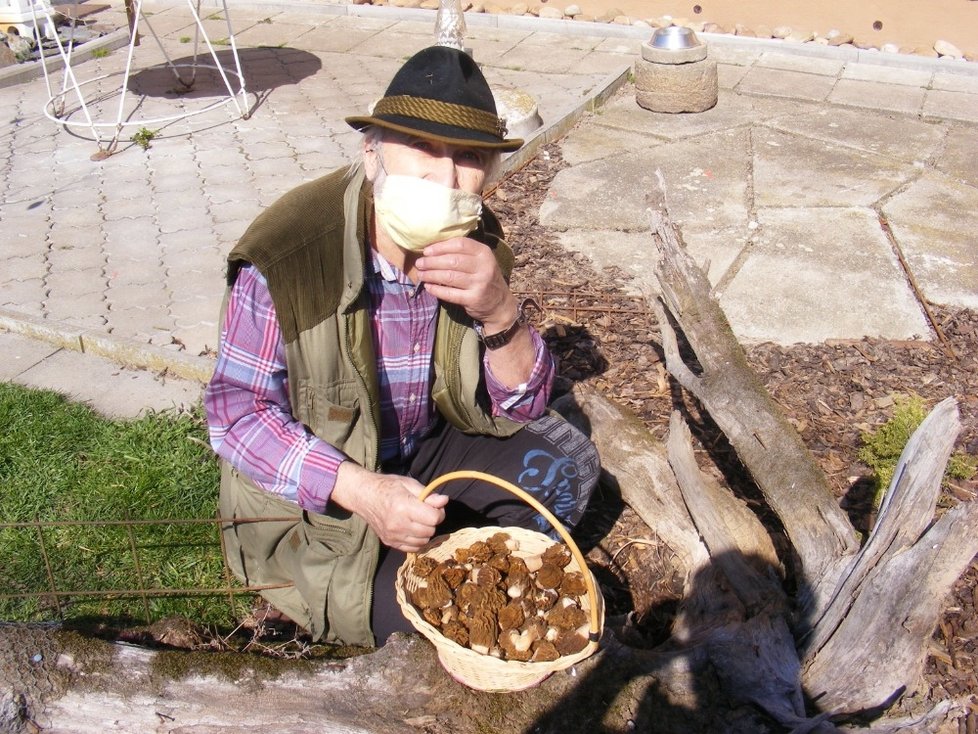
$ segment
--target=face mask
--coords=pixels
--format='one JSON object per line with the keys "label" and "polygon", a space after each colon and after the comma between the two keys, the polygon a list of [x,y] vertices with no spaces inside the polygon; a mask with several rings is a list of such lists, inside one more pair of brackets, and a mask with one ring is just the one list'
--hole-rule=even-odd
{"label": "face mask", "polygon": [[375,196],[374,206],[378,221],[396,245],[406,250],[419,252],[427,245],[455,237],[465,236],[476,228],[482,209],[482,199],[480,195],[446,187],[425,179],[401,175],[387,175]]}

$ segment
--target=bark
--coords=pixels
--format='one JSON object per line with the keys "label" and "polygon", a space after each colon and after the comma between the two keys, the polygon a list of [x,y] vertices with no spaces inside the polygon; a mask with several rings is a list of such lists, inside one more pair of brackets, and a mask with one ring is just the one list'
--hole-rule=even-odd
{"label": "bark", "polygon": [[[828,482],[799,437],[753,374],[701,270],[692,262],[666,212],[651,211],[653,240],[660,256],[656,271],[662,294],[657,306],[667,367],[680,384],[698,399],[726,436],[788,534],[798,558],[795,631],[803,654],[801,674],[807,693],[826,711],[879,713],[919,680],[927,643],[947,592],[978,552],[978,503],[961,504],[934,522],[941,479],[960,427],[953,397],[940,403],[910,439],[867,544],[859,550],[855,533],[828,487]],[[746,554],[712,508],[715,500],[694,501],[705,496],[689,457],[671,449],[670,458],[697,526],[718,565],[717,550],[738,559]],[[727,578],[742,595],[755,587],[762,598],[774,599],[766,579],[743,574],[743,564],[724,563]],[[682,359],[676,329],[680,330],[695,354],[699,367],[695,370]],[[743,677],[736,655],[726,663]],[[672,432],[682,429],[674,419]]]}
{"label": "bark", "polygon": [[[809,615],[819,614],[827,603],[841,569],[841,561],[859,550],[857,536],[833,495],[827,480],[793,426],[786,420],[746,362],[746,358],[703,273],[686,253],[681,236],[664,212],[650,211],[652,235],[660,256],[656,273],[662,300],[656,303],[668,371],[703,405],[750,472],[772,510],[777,514],[798,556],[806,578],[808,592],[797,600]],[[672,323],[681,330],[699,362],[699,374],[683,361]]]}

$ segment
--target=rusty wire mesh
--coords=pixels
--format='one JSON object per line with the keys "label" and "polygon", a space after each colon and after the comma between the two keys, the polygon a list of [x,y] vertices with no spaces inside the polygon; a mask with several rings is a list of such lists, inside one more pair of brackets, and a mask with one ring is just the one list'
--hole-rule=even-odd
{"label": "rusty wire mesh", "polygon": [[[244,585],[234,578],[224,560],[222,525],[230,521],[219,517],[208,518],[132,519],[11,522],[0,523],[0,533],[26,533],[33,537],[33,556],[25,559],[0,559],[0,580],[4,565],[16,561],[36,564],[33,583],[0,583],[0,619],[38,622],[63,621],[77,615],[80,608],[86,616],[98,615],[100,609],[111,615],[123,608],[126,617],[150,624],[166,614],[150,603],[155,599],[206,599],[209,606],[223,599],[230,620],[240,612],[241,603],[248,604],[256,593],[284,585]],[[590,318],[623,316],[655,320],[644,298],[576,290],[519,291],[518,298],[533,298],[541,312],[531,316],[536,323],[586,325]],[[174,555],[189,546],[211,553],[222,569],[211,577],[220,577],[223,583],[194,587],[167,586],[155,583],[160,577],[155,566],[160,563],[160,540],[146,535],[150,528],[165,528],[169,538],[166,542]],[[61,559],[65,544],[87,551],[95,560],[87,577],[66,580]],[[82,528],[116,529],[121,534],[103,548],[86,549],[78,538]],[[209,540],[189,536],[189,527],[209,526]],[[276,522],[295,518],[236,518],[234,522]],[[104,570],[124,566],[129,570],[120,576]],[[120,577],[132,583],[118,584]]]}

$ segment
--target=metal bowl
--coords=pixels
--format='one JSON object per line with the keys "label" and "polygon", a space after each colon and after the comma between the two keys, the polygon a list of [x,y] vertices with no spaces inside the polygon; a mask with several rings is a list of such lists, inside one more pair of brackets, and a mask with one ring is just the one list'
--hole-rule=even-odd
{"label": "metal bowl", "polygon": [[662,28],[656,28],[649,43],[650,46],[657,49],[674,50],[678,50],[692,48],[700,45],[700,41],[692,30],[688,28],[679,26],[670,26]]}

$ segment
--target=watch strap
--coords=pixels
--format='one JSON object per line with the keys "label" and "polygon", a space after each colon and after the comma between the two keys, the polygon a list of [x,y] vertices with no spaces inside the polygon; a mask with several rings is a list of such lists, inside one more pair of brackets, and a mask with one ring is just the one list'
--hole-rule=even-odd
{"label": "watch strap", "polygon": [[482,324],[478,322],[475,323],[475,329],[479,338],[489,350],[496,350],[508,344],[518,332],[528,321],[524,308],[525,301],[519,305],[516,320],[507,329],[490,335],[486,335],[483,330]]}

